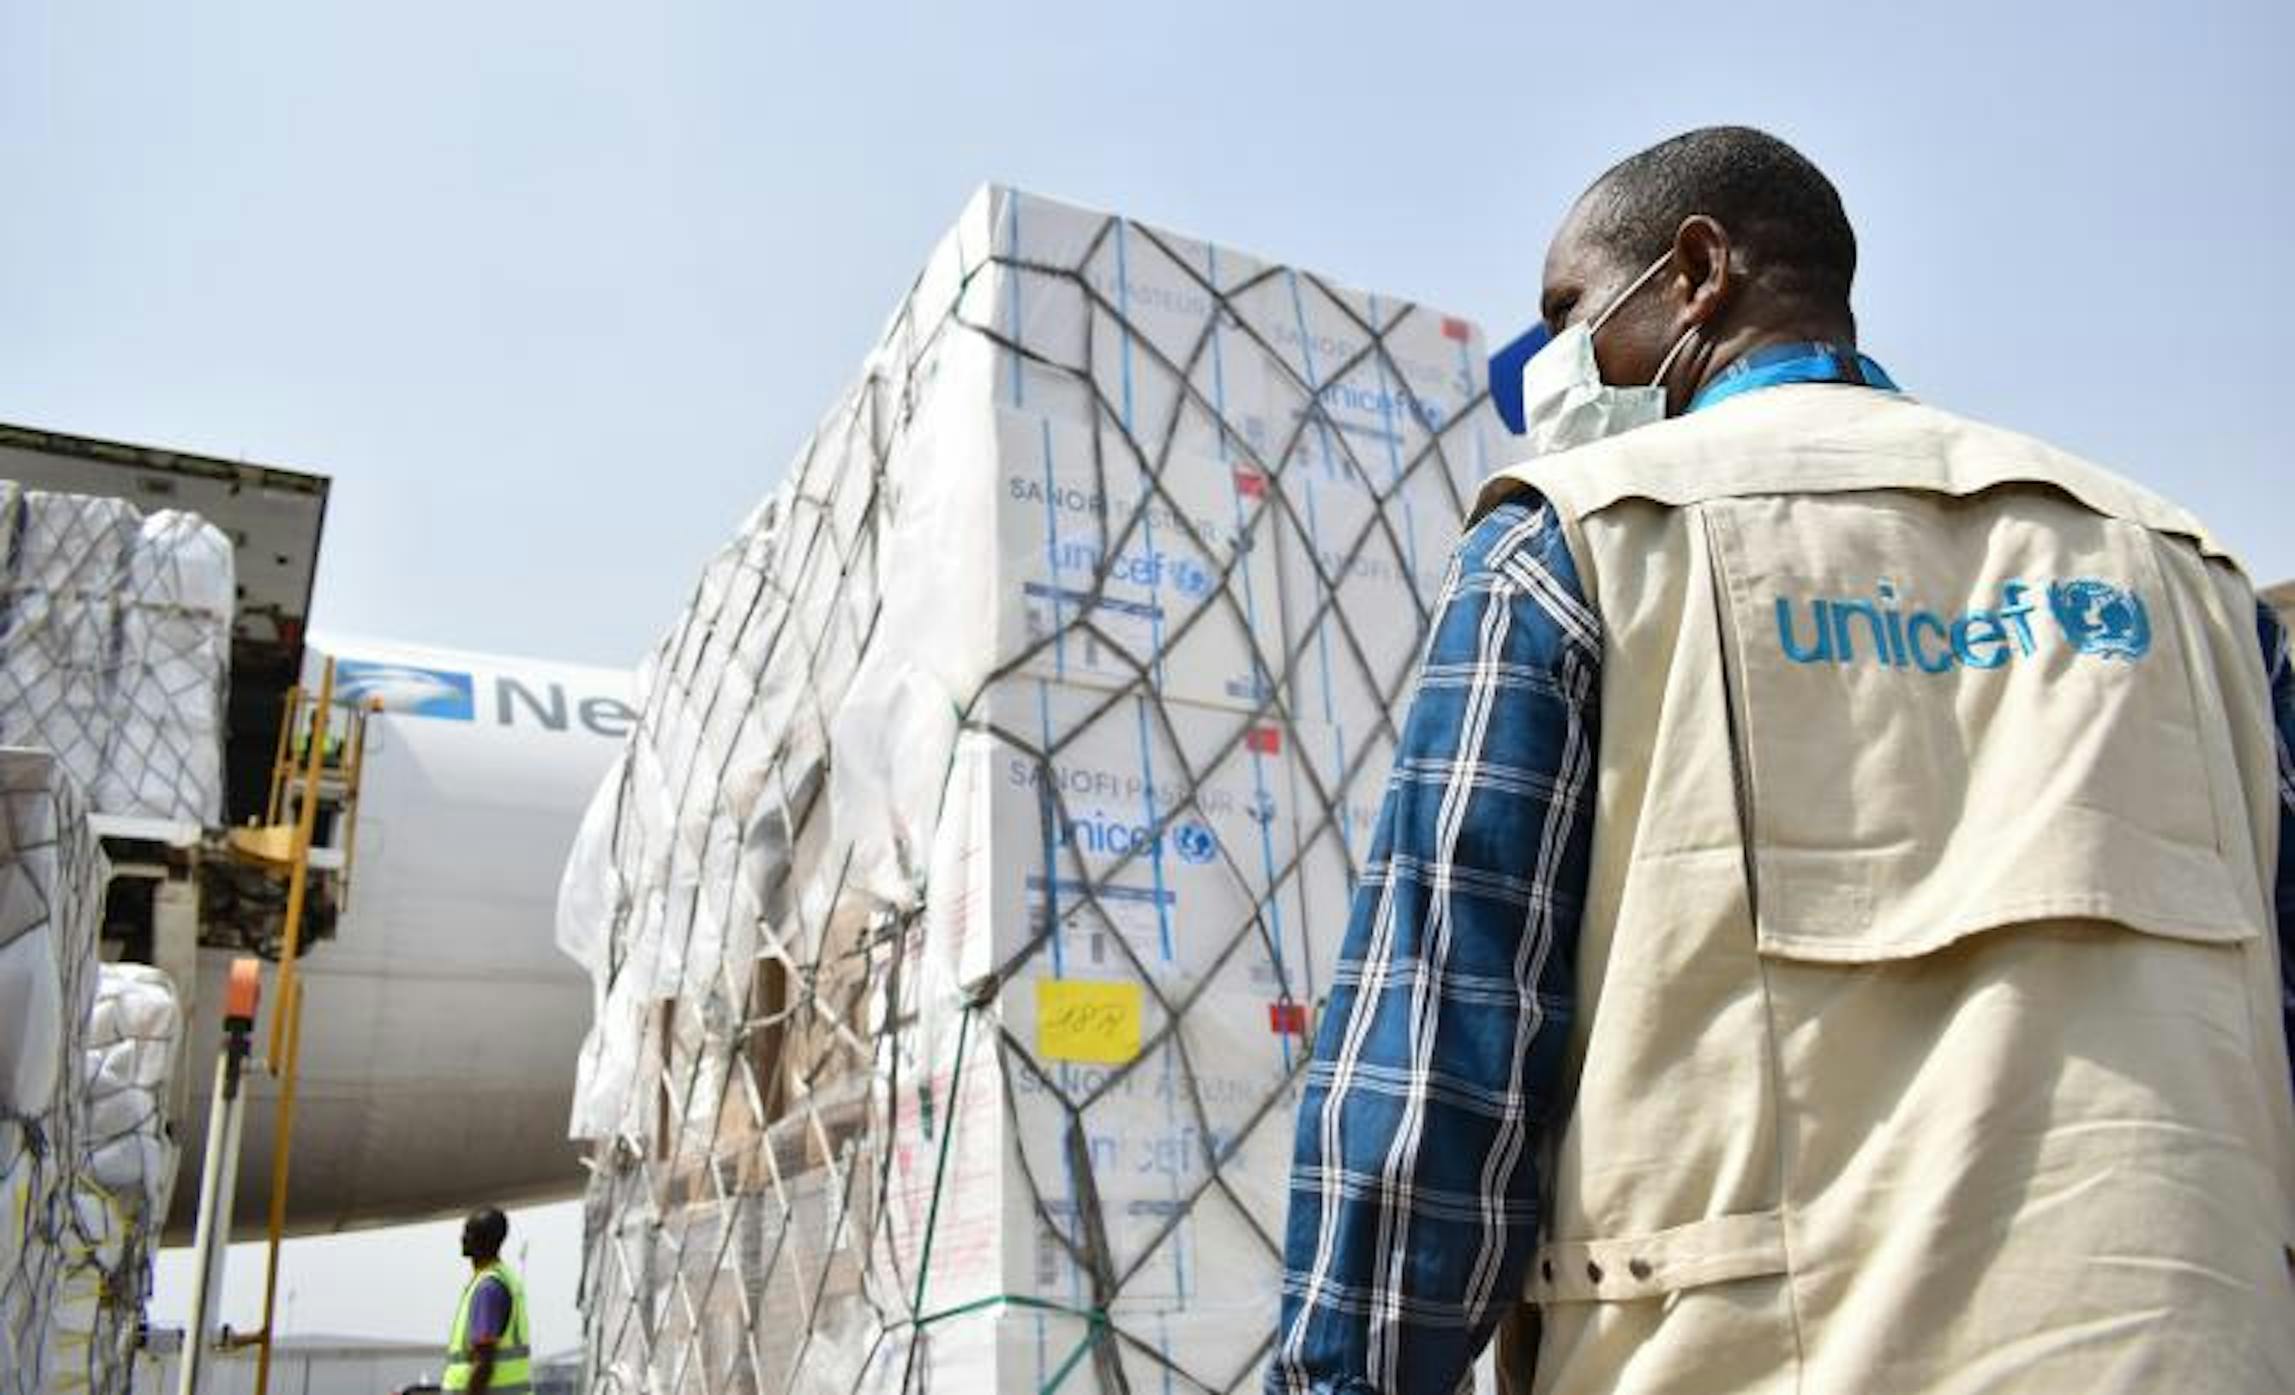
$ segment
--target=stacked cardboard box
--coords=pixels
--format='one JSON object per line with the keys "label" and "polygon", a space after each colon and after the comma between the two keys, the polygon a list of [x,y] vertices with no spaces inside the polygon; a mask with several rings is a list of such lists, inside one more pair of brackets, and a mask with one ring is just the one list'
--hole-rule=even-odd
{"label": "stacked cardboard box", "polygon": [[82,1169],[85,1113],[83,1048],[97,979],[96,946],[106,874],[102,852],[87,827],[83,803],[54,755],[0,748],[0,1025],[0,1215],[0,1395],[35,1395],[43,1389],[47,1340],[75,1224],[74,1191]]}
{"label": "stacked cardboard box", "polygon": [[1180,236],[1001,188],[970,204],[785,482],[714,561],[645,672],[645,715],[577,840],[561,905],[561,941],[595,971],[598,1017],[581,1062],[574,1132],[597,1141],[584,1309],[594,1390],[1121,1390],[1248,1385],[1272,1332],[1296,1080],[1369,844],[1400,707],[1466,503],[1495,458],[1478,331],[1463,321]]}
{"label": "stacked cardboard box", "polygon": [[214,825],[221,817],[225,701],[235,588],[233,547],[220,531],[189,514],[165,512],[144,516],[126,501],[29,491],[0,480],[0,542],[6,562],[0,577],[0,743],[52,751],[98,812]]}

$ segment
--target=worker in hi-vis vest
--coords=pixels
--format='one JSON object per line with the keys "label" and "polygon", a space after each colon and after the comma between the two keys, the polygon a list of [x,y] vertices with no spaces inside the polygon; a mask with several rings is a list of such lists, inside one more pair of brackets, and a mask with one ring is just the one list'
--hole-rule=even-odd
{"label": "worker in hi-vis vest", "polygon": [[441,1386],[445,1392],[467,1391],[472,1395],[530,1395],[532,1387],[528,1307],[521,1279],[500,1257],[508,1231],[507,1218],[498,1209],[486,1208],[471,1214],[462,1228],[461,1252],[471,1263],[472,1273],[459,1298],[448,1345],[447,1364]]}
{"label": "worker in hi-vis vest", "polygon": [[2284,842],[2295,712],[2285,635],[2220,542],[2191,514],[2089,462],[1916,401],[1859,348],[1849,302],[1856,242],[1833,184],[1799,153],[1760,132],[1722,127],[1683,135],[1621,162],[1580,197],[1546,254],[1543,312],[1551,337],[1518,378],[1530,459],[1487,484],[1445,588],[1302,1095],[1270,1391],[1453,1395],[1495,1330],[1505,1389],[1613,1395],[1828,1395],[2295,1392],[2295,1148],[2280,940],[2295,912]]}

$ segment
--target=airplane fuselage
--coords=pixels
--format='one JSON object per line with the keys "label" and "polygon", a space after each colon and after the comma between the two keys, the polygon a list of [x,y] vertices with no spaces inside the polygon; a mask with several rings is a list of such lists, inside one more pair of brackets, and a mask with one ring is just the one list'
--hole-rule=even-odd
{"label": "airplane fuselage", "polygon": [[[636,717],[628,672],[314,636],[308,675],[331,653],[344,697],[381,701],[369,724],[350,898],[333,934],[304,956],[305,1013],[292,1152],[289,1228],[307,1232],[419,1218],[484,1204],[570,1194],[582,1185],[575,1147],[565,1139],[576,1055],[591,1013],[588,981],[553,945],[556,887],[582,810]],[[230,952],[201,951],[199,1005],[184,1068],[194,1073],[194,1105],[178,1123],[184,1150],[171,1231],[188,1232],[205,1120],[205,1089],[221,1034],[217,1011]],[[239,1172],[238,1231],[260,1224],[270,1181],[276,1084],[261,1079],[249,1098]]]}

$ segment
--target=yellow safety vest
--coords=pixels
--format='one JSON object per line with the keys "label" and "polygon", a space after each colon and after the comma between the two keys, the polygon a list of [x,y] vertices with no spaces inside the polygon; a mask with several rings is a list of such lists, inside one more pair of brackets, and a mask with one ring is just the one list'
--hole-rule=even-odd
{"label": "yellow safety vest", "polygon": [[521,1279],[499,1259],[475,1272],[461,1294],[450,1334],[446,1369],[441,1388],[448,1392],[467,1390],[471,1386],[473,1354],[468,1340],[472,1304],[480,1282],[491,1275],[505,1286],[510,1298],[510,1313],[504,1329],[493,1348],[493,1361],[487,1389],[490,1395],[530,1395],[532,1387],[527,1304]]}

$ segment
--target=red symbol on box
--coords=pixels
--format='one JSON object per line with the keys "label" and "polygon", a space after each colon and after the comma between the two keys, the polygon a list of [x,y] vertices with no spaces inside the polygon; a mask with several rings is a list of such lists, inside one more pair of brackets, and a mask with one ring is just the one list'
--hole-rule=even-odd
{"label": "red symbol on box", "polygon": [[1306,1004],[1285,1001],[1269,1003],[1270,1031],[1282,1035],[1304,1036],[1306,1029]]}
{"label": "red symbol on box", "polygon": [[1461,319],[1446,316],[1441,323],[1441,332],[1444,337],[1460,343],[1468,342],[1472,335],[1472,328],[1469,323]]}
{"label": "red symbol on box", "polygon": [[1254,752],[1265,755],[1276,755],[1281,753],[1282,737],[1280,726],[1261,726],[1252,728],[1246,734],[1246,746]]}
{"label": "red symbol on box", "polygon": [[1256,499],[1263,497],[1265,490],[1265,476],[1255,469],[1237,468],[1233,473],[1234,487],[1239,496]]}

